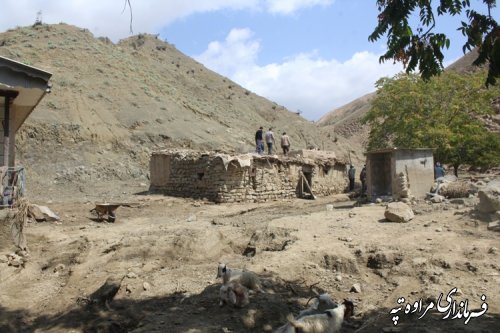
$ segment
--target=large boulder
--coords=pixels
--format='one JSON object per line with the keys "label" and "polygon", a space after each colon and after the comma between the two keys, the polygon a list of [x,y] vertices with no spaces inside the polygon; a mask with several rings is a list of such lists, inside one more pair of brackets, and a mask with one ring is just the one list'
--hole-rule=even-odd
{"label": "large boulder", "polygon": [[488,214],[492,214],[496,212],[496,211],[500,211],[500,181],[496,180],[491,182],[484,188],[478,191],[479,202],[476,207],[479,212]]}
{"label": "large boulder", "polygon": [[393,222],[400,222],[405,223],[409,221],[414,218],[414,214],[410,206],[402,202],[392,202],[387,205],[384,215],[387,220]]}

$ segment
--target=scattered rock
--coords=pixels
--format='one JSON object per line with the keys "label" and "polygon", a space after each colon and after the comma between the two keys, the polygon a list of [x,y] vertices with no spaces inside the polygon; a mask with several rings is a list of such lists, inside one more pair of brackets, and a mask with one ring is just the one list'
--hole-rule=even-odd
{"label": "scattered rock", "polygon": [[384,215],[387,220],[393,222],[402,222],[404,223],[409,221],[414,218],[414,214],[411,208],[407,204],[400,202],[392,202],[387,205]]}
{"label": "scattered rock", "polygon": [[42,206],[34,204],[31,204],[28,210],[28,214],[37,221],[59,221],[61,218],[54,213],[46,206]]}
{"label": "scattered rock", "polygon": [[197,218],[195,214],[190,215],[187,219],[187,222],[191,222],[196,221]]}
{"label": "scattered rock", "polygon": [[63,264],[61,263],[57,265],[56,266],[53,271],[55,273],[59,272],[64,271],[64,269],[67,267]]}
{"label": "scattered rock", "polygon": [[326,206],[326,210],[329,211],[333,211],[334,207],[335,206],[331,204],[327,204]]}
{"label": "scattered rock", "polygon": [[494,213],[500,210],[500,182],[495,181],[489,183],[486,187],[478,191],[479,202],[476,207],[479,212],[489,214]]}
{"label": "scattered rock", "polygon": [[143,288],[146,292],[147,291],[151,289],[151,287],[150,283],[146,282],[143,282]]}
{"label": "scattered rock", "polygon": [[331,197],[331,201],[334,202],[344,202],[349,201],[351,200],[347,194],[339,193],[341,194],[336,194]]}
{"label": "scattered rock", "polygon": [[361,293],[361,285],[358,283],[356,283],[351,287],[350,292],[357,293]]}
{"label": "scattered rock", "polygon": [[495,231],[500,232],[500,221],[494,221],[489,223],[487,229],[491,231]]}
{"label": "scattered rock", "polygon": [[489,254],[496,254],[498,251],[499,250],[495,247],[491,247],[488,251]]}
{"label": "scattered rock", "polygon": [[102,286],[89,296],[90,301],[95,304],[104,305],[110,303],[113,299],[117,293],[121,286],[121,283],[124,277],[124,276],[119,277],[117,276],[113,276],[108,278]]}
{"label": "scattered rock", "polygon": [[446,199],[443,196],[439,195],[435,195],[431,197],[430,201],[433,203],[441,203]]}
{"label": "scattered rock", "polygon": [[136,279],[138,277],[136,273],[132,272],[128,272],[130,273],[127,273],[126,277],[130,279]]}

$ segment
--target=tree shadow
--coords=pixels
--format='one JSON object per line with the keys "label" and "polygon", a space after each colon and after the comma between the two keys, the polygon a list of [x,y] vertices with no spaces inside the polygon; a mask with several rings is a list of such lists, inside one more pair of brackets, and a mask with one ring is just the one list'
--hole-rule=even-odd
{"label": "tree shadow", "polygon": [[[252,295],[248,306],[244,308],[237,308],[227,305],[219,308],[218,299],[220,284],[209,285],[200,294],[190,294],[184,291],[179,291],[168,295],[138,300],[123,298],[118,298],[106,304],[95,304],[79,300],[64,312],[51,315],[37,315],[26,310],[10,310],[0,306],[0,333],[11,333],[57,332],[75,330],[87,333],[163,332],[182,333],[201,332],[205,333],[236,332],[245,332],[252,333],[274,330],[284,324],[289,313],[296,314],[304,308],[303,301],[314,295],[311,286],[304,285],[303,281],[287,281],[268,275],[262,278],[267,292]],[[341,332],[353,333],[403,332],[413,333],[424,332],[497,332],[500,325],[500,313],[487,313],[480,317],[474,318],[465,326],[465,319],[443,320],[444,313],[430,312],[420,320],[417,314],[406,315],[401,310],[396,327],[392,319],[391,308],[379,308],[355,315],[350,321],[344,322]],[[320,289],[319,293],[326,292]]]}
{"label": "tree shadow", "polygon": [[[268,275],[262,277],[266,292],[250,295],[250,305],[243,308],[236,308],[229,305],[219,306],[219,294],[220,284],[209,285],[200,294],[190,294],[184,291],[176,292],[168,295],[137,300],[121,297],[105,304],[79,299],[64,312],[51,315],[38,315],[26,310],[10,310],[0,306],[0,333],[14,333],[55,332],[75,330],[87,333],[157,332],[215,332],[219,333],[226,329],[231,332],[262,332],[268,329],[274,329],[286,323],[286,316],[290,313],[296,314],[304,309],[304,301],[315,295],[311,286],[307,286],[301,281],[287,281]],[[319,289],[315,292],[321,293],[326,291]]]}

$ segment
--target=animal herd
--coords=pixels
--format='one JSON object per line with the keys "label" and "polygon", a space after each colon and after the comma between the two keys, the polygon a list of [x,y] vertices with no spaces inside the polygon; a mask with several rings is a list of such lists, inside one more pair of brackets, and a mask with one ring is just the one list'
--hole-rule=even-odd
{"label": "animal herd", "polygon": [[[307,309],[303,310],[295,317],[290,313],[287,317],[287,323],[275,330],[274,333],[336,333],[340,331],[343,321],[354,314],[354,305],[350,300],[345,300],[339,305],[331,299],[329,295],[325,293],[312,298],[307,302],[313,300],[311,304]],[[262,285],[258,276],[253,272],[230,268],[224,263],[218,264],[217,278],[222,278],[222,284],[219,294],[219,305],[222,306],[226,304],[241,308],[249,304],[249,295],[253,293],[263,293]]]}

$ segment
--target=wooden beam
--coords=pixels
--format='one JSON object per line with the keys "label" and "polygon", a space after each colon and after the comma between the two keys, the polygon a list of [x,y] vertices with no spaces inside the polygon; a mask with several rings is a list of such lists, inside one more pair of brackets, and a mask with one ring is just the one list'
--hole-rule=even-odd
{"label": "wooden beam", "polygon": [[11,97],[9,96],[4,96],[4,114],[3,129],[4,133],[3,152],[4,156],[3,160],[3,164],[5,167],[9,167],[9,161],[10,145],[9,141],[10,135],[10,101]]}
{"label": "wooden beam", "polygon": [[0,89],[0,96],[3,97],[7,97],[13,99],[17,97],[19,93],[18,91],[12,90],[4,90]]}
{"label": "wooden beam", "polygon": [[314,195],[307,179],[303,173],[301,169],[300,172],[300,173],[304,182],[305,182],[306,186],[310,193],[313,199],[316,199],[315,195]]}

